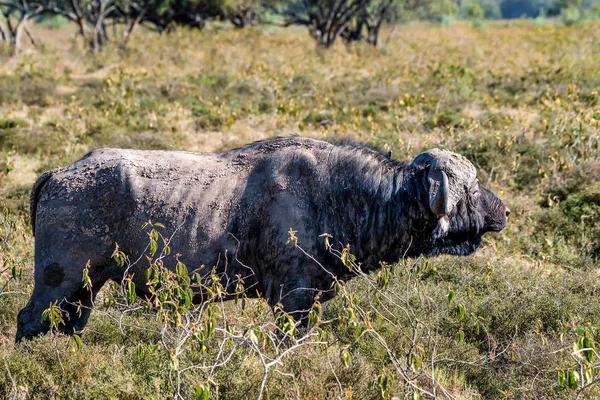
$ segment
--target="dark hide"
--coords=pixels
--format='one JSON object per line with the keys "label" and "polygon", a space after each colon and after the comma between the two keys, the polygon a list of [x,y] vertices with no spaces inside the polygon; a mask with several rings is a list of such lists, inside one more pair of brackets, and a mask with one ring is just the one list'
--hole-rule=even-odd
{"label": "dark hide", "polygon": [[[298,319],[304,317],[318,291],[325,291],[324,301],[331,297],[331,276],[293,245],[287,244],[290,228],[297,231],[298,245],[340,279],[352,278],[347,268],[324,247],[323,232],[333,235],[332,244],[349,244],[364,270],[377,269],[381,260],[392,264],[405,256],[447,254],[468,255],[476,250],[485,232],[502,230],[507,220],[507,207],[472,177],[469,182],[460,182],[461,172],[442,162],[453,187],[456,205],[448,216],[449,230],[433,235],[442,220],[428,207],[430,161],[402,163],[390,159],[387,155],[359,144],[336,145],[311,139],[296,137],[267,140],[219,154],[111,149],[95,150],[70,166],[45,173],[32,189],[32,219],[35,230],[35,289],[29,302],[19,314],[17,340],[28,338],[48,330],[48,324],[40,322],[42,311],[56,300],[70,314],[65,332],[82,329],[90,313],[85,309],[80,317],[68,303],[79,302],[91,307],[95,295],[108,279],[123,279],[124,269],[116,266],[111,258],[116,242],[132,261],[141,257],[148,243],[148,236],[140,227],[147,221],[160,222],[167,227],[160,231],[166,236],[174,235],[169,245],[190,271],[205,266],[199,273],[206,274],[214,266],[223,277],[223,284],[232,290],[238,273],[244,278],[249,296],[263,295],[272,306],[279,303]],[[144,294],[145,260],[132,268],[137,290]],[[94,294],[82,289],[82,273],[89,259]],[[176,262],[174,254],[164,260],[167,267],[174,268]],[[474,171],[471,164],[463,158],[462,163]],[[203,301],[199,293],[195,301]]]}

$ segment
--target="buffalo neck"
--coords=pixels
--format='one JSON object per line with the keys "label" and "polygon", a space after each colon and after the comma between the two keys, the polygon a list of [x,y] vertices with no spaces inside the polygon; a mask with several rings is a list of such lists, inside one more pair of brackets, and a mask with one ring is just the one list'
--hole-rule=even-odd
{"label": "buffalo neck", "polygon": [[362,242],[369,245],[365,247],[369,253],[364,255],[368,261],[366,267],[369,269],[378,268],[380,260],[391,264],[397,262],[406,256],[412,256],[420,254],[423,246],[428,237],[429,214],[425,209],[421,196],[424,192],[423,180],[419,179],[419,175],[408,165],[397,166],[390,184],[393,189],[391,195],[382,197],[374,196],[374,203],[381,206],[374,208],[370,222],[361,232]]}
{"label": "buffalo neck", "polygon": [[351,251],[363,264],[365,270],[377,268],[381,260],[390,263],[396,262],[406,254],[412,254],[421,244],[417,243],[424,224],[415,226],[425,213],[419,200],[424,188],[418,172],[409,165],[390,160],[372,150],[350,149],[336,158],[330,168],[330,179],[331,197],[327,204],[334,216],[327,225],[332,231],[335,243],[344,245],[351,244]]}

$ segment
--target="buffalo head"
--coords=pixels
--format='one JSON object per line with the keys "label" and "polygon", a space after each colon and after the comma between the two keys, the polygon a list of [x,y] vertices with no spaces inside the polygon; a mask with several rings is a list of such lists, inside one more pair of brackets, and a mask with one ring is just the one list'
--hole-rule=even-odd
{"label": "buffalo head", "polygon": [[425,189],[425,199],[427,211],[437,224],[425,246],[424,254],[431,256],[441,254],[466,255],[473,253],[480,246],[482,236],[488,232],[500,232],[506,225],[510,210],[498,197],[480,183],[476,176],[476,169],[465,157],[446,150],[432,149],[417,156],[410,165],[418,171]]}

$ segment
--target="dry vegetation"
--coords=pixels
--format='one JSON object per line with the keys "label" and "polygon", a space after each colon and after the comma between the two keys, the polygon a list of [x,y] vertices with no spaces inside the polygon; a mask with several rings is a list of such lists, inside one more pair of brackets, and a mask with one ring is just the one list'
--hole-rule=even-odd
{"label": "dry vegetation", "polygon": [[[513,211],[508,229],[487,239],[478,254],[465,258],[441,257],[428,263],[411,259],[394,267],[384,292],[373,291],[369,284],[381,281],[381,275],[358,279],[346,286],[350,294],[329,302],[323,320],[347,319],[322,326],[317,340],[328,344],[297,346],[269,369],[263,398],[427,398],[432,391],[442,398],[470,399],[515,398],[547,399],[600,396],[600,388],[593,384],[580,393],[578,389],[600,376],[592,366],[599,360],[590,349],[572,357],[573,348],[589,348],[600,331],[600,286],[597,269],[600,252],[600,113],[597,90],[600,86],[600,27],[592,23],[570,28],[522,22],[477,29],[462,25],[443,27],[416,25],[397,28],[380,50],[362,44],[319,51],[303,29],[180,30],[160,36],[139,30],[125,53],[109,47],[97,55],[90,55],[72,31],[32,28],[43,44],[14,58],[0,52],[0,201],[5,210],[0,219],[0,398],[81,398],[158,399],[176,395],[186,398],[256,398],[264,375],[258,342],[262,340],[265,354],[280,354],[261,333],[274,318],[259,302],[225,303],[212,319],[220,326],[253,327],[256,337],[244,344],[249,330],[240,330],[238,341],[223,342],[218,329],[201,350],[187,344],[174,354],[154,313],[130,305],[115,285],[104,290],[80,343],[55,333],[15,347],[16,316],[32,291],[33,240],[28,223],[28,190],[40,172],[73,162],[92,148],[101,146],[219,151],[267,137],[298,134],[327,139],[352,138],[392,151],[394,159],[408,159],[427,147],[442,146],[467,155],[477,166],[480,179],[504,198]],[[406,316],[391,299],[382,299],[382,293],[400,294],[413,314]],[[188,366],[212,366],[231,347],[231,357],[214,369]],[[348,316],[349,299],[355,309],[366,311],[354,320]]]}

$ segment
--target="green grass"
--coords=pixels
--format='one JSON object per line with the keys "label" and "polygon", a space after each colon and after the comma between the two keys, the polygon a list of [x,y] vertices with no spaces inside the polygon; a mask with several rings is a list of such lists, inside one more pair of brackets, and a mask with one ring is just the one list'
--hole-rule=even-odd
{"label": "green grass", "polygon": [[[398,28],[382,48],[340,44],[327,51],[318,50],[304,29],[178,30],[161,36],[139,30],[125,52],[109,46],[99,55],[89,55],[82,44],[70,39],[71,28],[49,29],[37,25],[33,30],[45,45],[16,58],[0,57],[0,200],[7,212],[0,218],[0,397],[73,399],[100,398],[168,398],[178,386],[184,398],[192,398],[208,387],[212,398],[255,398],[264,373],[258,354],[246,345],[237,347],[228,362],[214,369],[184,368],[215,363],[221,342],[225,351],[234,347],[217,336],[207,339],[205,353],[186,346],[174,365],[171,343],[160,344],[156,313],[127,312],[116,287],[106,288],[83,336],[81,349],[72,339],[52,334],[15,347],[16,315],[29,298],[33,285],[33,239],[28,223],[28,190],[42,171],[71,163],[91,149],[102,146],[219,151],[267,137],[298,134],[327,139],[352,138],[392,151],[394,159],[407,160],[421,151],[438,145],[464,154],[477,166],[479,179],[502,197],[513,211],[507,228],[500,234],[487,236],[478,254],[465,258],[441,257],[422,264],[420,260],[398,264],[385,291],[375,293],[364,278],[347,284],[353,307],[364,311],[363,319],[323,326],[328,346],[313,345],[297,348],[269,372],[264,398],[342,398],[369,399],[410,396],[413,390],[391,360],[390,353],[402,361],[414,384],[431,392],[435,380],[440,398],[481,399],[541,399],[574,398],[578,388],[559,386],[558,374],[579,369],[571,354],[584,329],[593,338],[600,333],[598,266],[600,255],[600,112],[598,108],[600,49],[597,23],[569,27],[513,22],[508,30],[501,22],[479,30],[460,23],[445,28],[417,24]],[[271,313],[258,302],[249,300],[246,310],[240,304],[226,303],[217,323],[227,322],[239,332],[274,321]],[[341,296],[328,303],[322,318],[334,320],[349,313],[348,297]],[[355,338],[365,319],[383,340],[367,333]],[[406,305],[390,303],[384,293],[396,293]],[[600,387],[593,386],[583,394],[600,397]],[[113,297],[118,305],[103,304]],[[403,313],[407,303],[414,314]]]}

